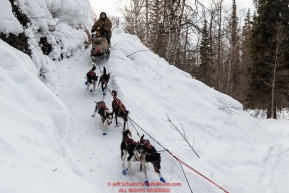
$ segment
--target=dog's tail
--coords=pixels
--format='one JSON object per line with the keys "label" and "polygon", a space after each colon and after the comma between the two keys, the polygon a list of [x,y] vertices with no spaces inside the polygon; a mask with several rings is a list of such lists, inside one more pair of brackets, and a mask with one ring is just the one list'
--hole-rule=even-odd
{"label": "dog's tail", "polygon": [[125,136],[126,137],[129,133],[130,138],[131,136],[132,138],[132,134],[130,130],[128,129],[127,129],[123,131],[123,140]]}
{"label": "dog's tail", "polygon": [[90,64],[94,67],[96,67],[96,64],[94,63],[92,63]]}
{"label": "dog's tail", "polygon": [[114,89],[112,92],[112,93],[114,97],[117,97],[117,93]]}

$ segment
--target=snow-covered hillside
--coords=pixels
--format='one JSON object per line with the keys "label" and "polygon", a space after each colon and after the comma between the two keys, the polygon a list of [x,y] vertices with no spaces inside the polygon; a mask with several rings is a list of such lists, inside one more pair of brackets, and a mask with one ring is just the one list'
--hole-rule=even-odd
{"label": "snow-covered hillside", "polygon": [[1,172],[0,177],[0,192],[6,193],[13,192],[31,193],[32,192],[45,192],[49,193],[54,192],[93,192],[91,186],[81,178],[82,172],[75,159],[61,139],[66,131],[69,123],[67,109],[63,104],[37,77],[37,71],[33,63],[29,57],[0,40],[0,57],[2,58],[0,62],[0,152],[1,156],[0,167]]}
{"label": "snow-covered hillside", "polygon": [[[275,187],[281,187],[278,181],[274,181],[274,173],[271,168],[279,168],[270,161],[272,155],[282,150],[278,140],[265,130],[247,113],[242,111],[242,105],[230,97],[218,92],[213,89],[194,79],[188,74],[170,65],[153,53],[148,51],[139,52],[128,57],[126,56],[140,50],[147,50],[137,37],[127,34],[119,29],[113,32],[111,55],[109,61],[104,65],[111,74],[109,87],[118,91],[118,96],[130,112],[130,116],[154,138],[161,144],[179,158],[228,191],[236,193],[253,192],[277,192]],[[77,54],[78,56],[59,62],[60,72],[59,85],[55,92],[68,107],[70,112],[70,123],[69,131],[65,138],[77,158],[85,167],[84,177],[102,192],[118,192],[120,188],[141,188],[136,186],[134,187],[108,186],[108,182],[144,182],[144,175],[138,171],[139,164],[133,164],[133,174],[126,176],[122,175],[120,155],[121,128],[115,128],[114,124],[107,127],[109,135],[103,136],[101,131],[99,117],[94,118],[90,117],[94,110],[94,101],[102,100],[102,94],[99,87],[95,93],[88,92],[84,83],[85,74],[90,68],[89,50]],[[162,175],[169,182],[180,182],[183,186],[169,187],[171,192],[190,192],[179,163],[168,153],[162,151]],[[192,171],[184,167],[193,192],[216,193],[223,191]],[[179,129],[183,127],[189,140],[201,158],[199,159],[188,147],[176,130],[172,129],[167,121],[166,112]],[[148,164],[148,174],[150,183],[160,181],[151,164]],[[112,97],[108,94],[104,100],[110,109]],[[139,140],[133,127],[130,122],[128,127],[132,130],[134,139]],[[159,145],[147,136],[145,135],[158,150],[163,150]],[[139,128],[138,133],[144,134]],[[282,189],[278,192],[286,192]]]}

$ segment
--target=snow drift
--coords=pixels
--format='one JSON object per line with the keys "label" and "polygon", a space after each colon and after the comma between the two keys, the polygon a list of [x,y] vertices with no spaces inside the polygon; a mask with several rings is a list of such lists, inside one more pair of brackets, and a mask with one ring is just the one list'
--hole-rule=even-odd
{"label": "snow drift", "polygon": [[2,58],[0,62],[0,131],[0,153],[2,158],[0,162],[1,173],[0,178],[0,192],[21,192],[25,193],[38,192],[93,192],[90,187],[80,176],[82,172],[74,158],[66,147],[61,138],[65,133],[69,123],[67,109],[63,104],[37,77],[37,71],[34,64],[28,56],[17,50],[0,40],[0,57]]}

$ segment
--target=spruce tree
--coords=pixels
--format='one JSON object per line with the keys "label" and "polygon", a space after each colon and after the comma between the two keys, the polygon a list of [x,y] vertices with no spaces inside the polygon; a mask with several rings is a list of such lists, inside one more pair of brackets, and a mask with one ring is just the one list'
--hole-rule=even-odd
{"label": "spruce tree", "polygon": [[[289,43],[289,14],[288,1],[280,0],[255,0],[255,5],[257,9],[257,14],[254,18],[251,32],[250,45],[251,64],[248,65],[247,74],[249,80],[247,96],[247,107],[252,108],[267,109],[267,118],[276,118],[276,108],[281,108],[288,103],[288,95],[286,96],[286,92],[288,92],[288,80],[280,74],[288,74],[289,64],[289,55],[288,51]],[[278,25],[282,27],[282,34],[288,37],[279,42],[276,41]],[[276,88],[272,90],[272,85],[273,81],[276,81]],[[270,110],[273,105],[274,107],[274,113]],[[274,70],[274,65],[278,67]],[[279,75],[275,79],[275,75]],[[276,96],[273,100],[272,96]]]}
{"label": "spruce tree", "polygon": [[201,79],[201,81],[209,86],[213,86],[212,73],[213,75],[213,69],[211,65],[212,63],[211,59],[212,53],[212,49],[210,43],[209,33],[207,27],[207,22],[205,19],[204,24],[202,31],[202,39],[200,45],[200,56],[201,62],[199,67],[198,76],[200,81]]}

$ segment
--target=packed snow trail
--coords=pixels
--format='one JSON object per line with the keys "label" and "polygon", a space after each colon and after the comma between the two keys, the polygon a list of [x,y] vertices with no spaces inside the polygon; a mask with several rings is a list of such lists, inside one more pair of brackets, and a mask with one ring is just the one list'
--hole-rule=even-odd
{"label": "packed snow trail", "polygon": [[[121,129],[117,128],[109,127],[107,131],[108,135],[104,136],[102,134],[99,115],[97,113],[95,118],[91,117],[94,111],[95,105],[94,101],[99,101],[103,98],[100,86],[96,86],[96,91],[92,92],[86,91],[85,78],[86,73],[92,68],[89,56],[89,49],[84,52],[76,53],[77,57],[73,57],[70,59],[59,62],[60,72],[59,76],[61,77],[58,88],[55,92],[66,105],[69,109],[70,115],[70,127],[65,139],[70,147],[74,152],[79,162],[84,165],[85,175],[84,177],[97,187],[100,192],[105,192],[107,189],[107,182],[111,181],[111,179],[119,179],[121,174],[116,172],[117,162],[114,161],[119,159],[119,154],[112,153],[117,146],[121,139]],[[111,96],[107,95],[104,100],[107,106],[111,109]],[[101,75],[97,67],[96,72],[98,76]],[[110,145],[112,142],[114,146]]]}
{"label": "packed snow trail", "polygon": [[[84,165],[84,177],[93,184],[99,192],[118,192],[118,187],[110,187],[106,184],[110,182],[116,182],[120,181],[129,182],[144,182],[144,174],[138,171],[139,164],[132,164],[132,169],[135,175],[124,178],[122,174],[120,155],[120,146],[122,135],[122,119],[118,119],[121,127],[115,127],[115,121],[113,118],[113,123],[106,129],[107,135],[105,136],[102,135],[99,114],[96,113],[95,118],[91,117],[94,111],[95,105],[94,101],[100,101],[103,97],[100,86],[96,86],[96,91],[91,93],[86,89],[85,80],[86,73],[92,68],[89,56],[89,49],[84,52],[75,53],[77,57],[73,57],[69,59],[59,62],[59,78],[60,76],[59,85],[55,92],[68,108],[70,113],[70,125],[69,130],[64,140],[66,141],[75,154],[79,162]],[[107,91],[104,101],[106,102],[107,107],[111,110],[112,95]],[[150,168],[150,179],[154,179],[154,181],[158,181],[157,174],[154,174],[153,168]],[[110,71],[109,64],[107,63],[101,66],[101,70],[103,70],[102,66],[106,66],[108,74]],[[100,76],[100,72],[98,68],[94,71]],[[107,85],[112,88],[110,83]],[[127,188],[131,188],[129,185]]]}
{"label": "packed snow trail", "polygon": [[[130,117],[141,126],[153,137],[177,157],[228,191],[236,193],[254,192],[261,193],[267,191],[266,178],[261,178],[265,174],[273,176],[265,170],[273,165],[266,165],[269,152],[278,142],[247,113],[232,107],[242,107],[240,103],[228,96],[218,92],[213,89],[194,79],[188,74],[170,65],[163,59],[151,52],[139,52],[128,57],[126,56],[139,50],[148,50],[136,37],[125,33],[120,30],[114,30],[112,38],[112,45],[110,59],[105,65],[111,77],[108,87],[118,92],[118,97],[130,112]],[[122,136],[122,127],[115,128],[115,122],[108,127],[106,136],[102,135],[99,116],[91,117],[95,107],[94,101],[102,100],[102,92],[100,86],[92,93],[86,90],[85,81],[85,75],[91,68],[89,49],[83,52],[77,52],[70,58],[57,63],[59,67],[59,81],[56,93],[69,109],[70,115],[70,127],[65,139],[79,161],[84,167],[84,177],[93,184],[98,191],[108,193],[119,192],[119,188],[126,188],[128,193],[130,188],[147,188],[140,186],[111,186],[113,182],[144,182],[144,175],[139,170],[139,164],[132,162],[132,174],[125,176],[121,173],[120,145]],[[161,171],[165,181],[172,183],[181,183],[181,186],[151,187],[154,188],[169,188],[171,192],[190,192],[179,163],[170,155],[166,152],[162,152]],[[217,193],[224,192],[184,166],[185,171],[193,192],[204,193]],[[186,145],[177,132],[170,127],[170,123],[166,119],[166,112],[179,128],[183,127],[190,142],[201,158],[199,159]],[[147,163],[149,182],[158,182],[159,178],[150,163]],[[111,111],[112,97],[108,92],[104,100]],[[146,135],[144,136],[159,150],[164,150]],[[133,127],[129,125],[135,141],[139,139]],[[121,124],[123,119],[118,119]],[[99,76],[99,70],[95,71]],[[137,130],[142,135],[141,130]]]}
{"label": "packed snow trail", "polygon": [[276,137],[280,143],[275,144],[270,150],[265,160],[264,165],[264,172],[262,176],[262,180],[266,191],[263,192],[268,193],[288,193],[289,187],[289,147],[289,120],[281,120],[269,119],[260,121],[260,123],[264,129],[268,130],[272,135],[272,137]]}

